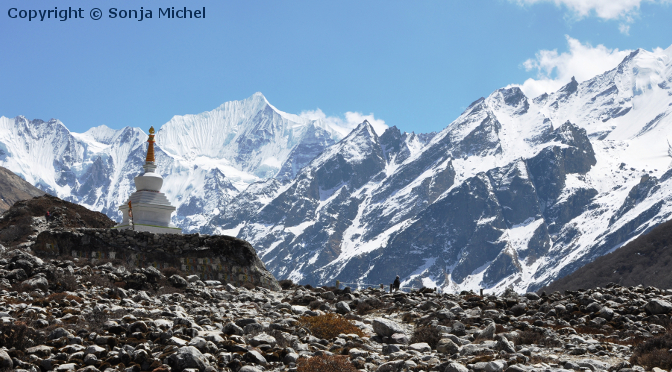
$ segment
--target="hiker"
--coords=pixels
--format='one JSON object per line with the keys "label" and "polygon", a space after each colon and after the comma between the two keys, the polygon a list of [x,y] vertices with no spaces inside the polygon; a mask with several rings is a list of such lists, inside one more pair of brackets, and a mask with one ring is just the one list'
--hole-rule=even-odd
{"label": "hiker", "polygon": [[47,210],[45,218],[47,222],[49,222],[51,218],[50,212],[48,211]]}
{"label": "hiker", "polygon": [[391,292],[394,291],[398,291],[400,287],[400,279],[398,275],[397,275],[392,285],[391,286]]}

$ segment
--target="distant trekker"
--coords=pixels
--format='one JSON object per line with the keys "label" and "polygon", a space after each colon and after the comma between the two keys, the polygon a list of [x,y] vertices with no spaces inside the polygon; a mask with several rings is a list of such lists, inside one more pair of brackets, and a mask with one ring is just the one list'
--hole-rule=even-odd
{"label": "distant trekker", "polygon": [[398,291],[400,287],[400,279],[398,275],[397,275],[392,285],[391,286],[391,292],[394,291]]}

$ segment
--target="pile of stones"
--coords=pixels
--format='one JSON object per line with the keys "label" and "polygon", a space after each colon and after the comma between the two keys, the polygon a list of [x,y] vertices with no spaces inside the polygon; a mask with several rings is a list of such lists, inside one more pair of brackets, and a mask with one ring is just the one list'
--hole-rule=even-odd
{"label": "pile of stones", "polygon": [[[534,293],[518,294],[510,290],[501,295],[480,295],[470,292],[440,294],[430,288],[408,293],[387,293],[375,288],[360,289],[300,286],[283,281],[283,290],[237,287],[215,281],[202,281],[195,275],[184,277],[175,274],[166,279],[158,270],[129,268],[109,262],[102,264],[62,259],[46,262],[24,251],[15,250],[2,254],[0,265],[0,367],[20,371],[222,371],[245,372],[285,370],[296,371],[302,360],[329,355],[346,355],[357,370],[383,372],[412,371],[466,372],[581,371],[645,371],[644,367],[629,363],[635,344],[669,332],[672,291],[653,288],[611,286],[604,288],[538,295]],[[317,338],[301,319],[337,313],[359,328],[364,336],[344,333],[329,339]],[[123,288],[112,284],[127,280],[134,275],[164,285],[159,287]]]}

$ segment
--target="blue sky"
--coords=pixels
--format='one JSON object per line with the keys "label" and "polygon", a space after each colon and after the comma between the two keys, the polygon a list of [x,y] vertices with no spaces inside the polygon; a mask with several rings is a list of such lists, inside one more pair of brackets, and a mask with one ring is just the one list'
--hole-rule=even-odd
{"label": "blue sky", "polygon": [[[509,84],[522,84],[529,96],[562,86],[575,74],[580,81],[615,66],[630,49],[668,48],[672,43],[672,3],[667,0],[506,0],[436,1],[359,0],[355,1],[281,1],[271,0],[225,1],[61,1],[7,1],[0,4],[0,75],[3,87],[0,91],[0,116],[24,115],[30,119],[58,118],[76,133],[101,124],[114,128],[160,126],[174,115],[194,114],[213,109],[227,101],[244,99],[259,90],[278,110],[348,122],[371,114],[381,123],[398,126],[402,131],[428,132],[442,130],[475,100]],[[9,10],[51,9],[83,8],[85,19],[31,21],[10,17]],[[158,8],[170,7],[207,10],[205,19],[158,19]],[[139,10],[140,6],[153,11],[153,18],[144,20],[108,18],[110,8]],[[96,6],[104,12],[101,20],[90,20],[89,11]]]}

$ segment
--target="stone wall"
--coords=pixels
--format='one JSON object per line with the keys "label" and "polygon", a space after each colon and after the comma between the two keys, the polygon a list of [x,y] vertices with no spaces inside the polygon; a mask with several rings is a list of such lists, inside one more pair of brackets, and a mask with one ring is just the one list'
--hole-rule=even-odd
{"label": "stone wall", "polygon": [[248,283],[276,290],[280,288],[277,281],[258,257],[253,247],[246,241],[233,237],[227,236],[191,234],[187,235],[165,234],[158,234],[128,230],[102,229],[90,229],[64,229],[43,231],[38,236],[32,248],[36,255],[43,257],[71,256],[80,259],[94,260],[119,259],[131,266],[142,267],[153,266],[160,270],[169,267],[175,267],[190,275],[197,274],[203,280],[216,280],[238,286]]}

